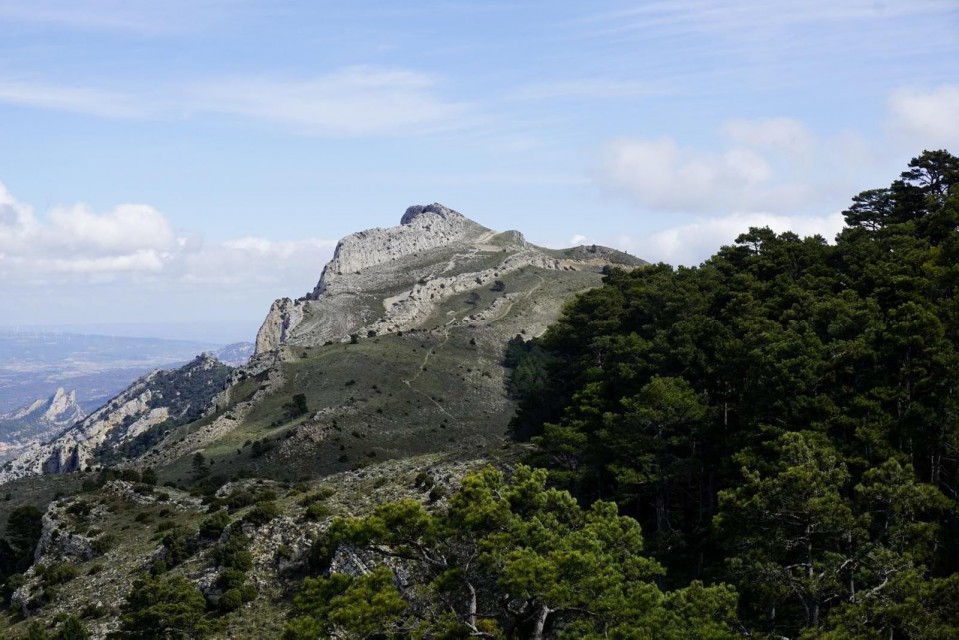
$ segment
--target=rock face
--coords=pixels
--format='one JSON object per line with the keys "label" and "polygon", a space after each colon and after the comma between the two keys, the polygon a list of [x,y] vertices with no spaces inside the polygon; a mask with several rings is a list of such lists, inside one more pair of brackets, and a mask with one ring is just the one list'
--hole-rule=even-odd
{"label": "rock face", "polygon": [[303,314],[303,307],[299,300],[295,302],[289,298],[283,298],[274,301],[268,314],[257,335],[255,345],[255,353],[261,353],[277,349],[287,339],[289,329],[299,323]]}
{"label": "rock face", "polygon": [[230,369],[210,356],[202,355],[174,372],[155,371],[140,379],[108,403],[51,441],[42,444],[35,442],[26,447],[18,456],[0,467],[0,484],[29,475],[53,475],[71,472],[97,466],[96,453],[99,448],[115,448],[170,418],[176,418],[190,413],[199,416],[223,385],[228,374],[215,375]]}
{"label": "rock face", "polygon": [[16,456],[27,447],[54,438],[66,429],[84,418],[86,414],[77,403],[75,391],[66,392],[61,386],[51,398],[39,399],[29,405],[10,413],[0,415],[0,462]]}
{"label": "rock face", "polygon": [[[408,207],[396,227],[372,229],[350,235],[339,242],[332,259],[326,266],[317,285],[309,296],[295,300],[284,298],[274,302],[257,336],[256,356],[275,352],[283,345],[316,346],[328,341],[346,341],[350,335],[402,331],[417,327],[431,315],[443,301],[481,287],[489,287],[500,275],[528,267],[548,270],[569,268],[567,257],[527,243],[520,232],[495,233],[440,203]],[[607,257],[583,252],[590,261]]]}

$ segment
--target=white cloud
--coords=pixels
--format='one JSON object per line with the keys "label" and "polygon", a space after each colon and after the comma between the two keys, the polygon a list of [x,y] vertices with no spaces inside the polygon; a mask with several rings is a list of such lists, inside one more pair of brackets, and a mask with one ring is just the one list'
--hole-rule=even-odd
{"label": "white cloud", "polygon": [[954,151],[959,147],[959,85],[943,85],[930,90],[900,89],[891,94],[888,104],[890,113],[889,124],[894,133],[913,146],[920,146],[930,149],[950,148]]}
{"label": "white cloud", "polygon": [[595,181],[610,191],[626,196],[645,211],[677,212],[701,215],[723,215],[733,211],[750,212],[773,211],[791,214],[834,208],[847,202],[852,193],[875,186],[865,177],[885,174],[901,160],[884,140],[867,140],[855,131],[843,131],[833,135],[816,135],[802,122],[789,118],[732,119],[718,126],[719,143],[715,148],[682,146],[671,138],[622,138],[608,142],[600,148],[594,174]]}
{"label": "white cloud", "polygon": [[778,200],[790,202],[803,195],[798,184],[772,183],[773,170],[769,161],[757,151],[743,146],[731,147],[718,152],[680,147],[674,140],[665,137],[656,139],[619,139],[608,143],[601,149],[597,177],[603,185],[631,196],[640,206],[667,211],[720,211],[734,209],[766,208]]}
{"label": "white cloud", "polygon": [[209,82],[194,89],[195,94],[188,100],[196,110],[245,116],[297,126],[316,133],[342,135],[368,135],[396,133],[430,132],[452,128],[466,114],[466,105],[441,99],[431,93],[437,82],[432,76],[403,69],[382,69],[360,66],[345,68],[331,74],[305,80],[289,80],[239,78]]}
{"label": "white cloud", "polygon": [[701,217],[689,222],[666,228],[641,238],[630,235],[619,235],[604,237],[575,236],[568,245],[597,244],[619,249],[651,262],[664,262],[674,265],[696,266],[714,254],[723,246],[732,244],[738,236],[748,231],[750,227],[768,227],[778,233],[791,231],[802,237],[820,235],[831,243],[844,226],[843,214],[838,213],[823,216],[779,215],[767,213],[736,213],[719,217]]}
{"label": "white cloud", "polygon": [[635,244],[632,251],[650,261],[662,261],[676,265],[696,265],[715,253],[721,246],[730,244],[750,227],[768,227],[779,233],[791,231],[801,236],[820,235],[832,242],[845,223],[840,212],[825,216],[788,216],[765,213],[735,213],[728,216],[696,219],[692,222],[656,232]]}
{"label": "white cloud", "polygon": [[282,79],[267,77],[208,78],[192,84],[142,90],[130,88],[123,92],[103,90],[95,87],[56,85],[16,78],[0,78],[0,102],[114,118],[178,118],[206,114],[229,115],[280,124],[305,133],[340,136],[413,135],[443,131],[464,127],[473,121],[470,105],[440,97],[437,93],[438,80],[430,75],[409,70],[352,66],[324,75],[302,79]]}
{"label": "white cloud", "polygon": [[0,80],[0,102],[47,109],[68,111],[109,118],[132,118],[145,116],[149,111],[144,104],[137,105],[130,97],[122,94],[85,87],[57,86],[8,78]]}
{"label": "white cloud", "polygon": [[568,242],[569,246],[578,246],[586,243],[588,239],[587,235],[575,234]]}
{"label": "white cloud", "polygon": [[83,204],[64,208],[55,208],[48,214],[48,225],[39,228],[36,233],[36,240],[54,250],[60,250],[69,252],[120,255],[143,251],[148,252],[163,252],[172,250],[176,242],[175,234],[166,217],[148,205],[121,205],[104,214],[95,213]]}
{"label": "white cloud", "polygon": [[158,287],[229,285],[271,284],[282,292],[293,282],[312,281],[318,278],[324,264],[330,258],[335,242],[316,238],[293,241],[277,241],[256,237],[244,237],[217,243],[204,243],[199,237],[177,236],[165,215],[146,205],[120,205],[105,213],[98,213],[83,205],[53,208],[44,219],[36,216],[31,207],[19,202],[0,183],[0,289],[26,283],[30,286],[59,285],[69,282],[81,285],[92,282],[119,281],[147,282]]}
{"label": "white cloud", "polygon": [[802,122],[789,118],[779,117],[752,120],[742,119],[731,120],[722,125],[721,130],[726,136],[736,144],[751,148],[770,149],[781,151],[791,156],[804,156],[810,152],[815,145],[815,136]]}

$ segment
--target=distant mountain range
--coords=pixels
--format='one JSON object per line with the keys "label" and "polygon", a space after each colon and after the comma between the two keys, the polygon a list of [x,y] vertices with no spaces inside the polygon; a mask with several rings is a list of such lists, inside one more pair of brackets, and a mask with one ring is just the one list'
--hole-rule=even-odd
{"label": "distant mountain range", "polygon": [[254,343],[244,342],[221,346],[199,342],[20,330],[16,331],[0,331],[0,462],[4,462],[57,437],[126,389],[136,380],[159,369],[175,369],[202,353],[230,366],[244,366],[253,353]]}
{"label": "distant mountain range", "polygon": [[0,330],[0,413],[11,412],[53,395],[61,388],[75,390],[77,402],[87,413],[103,405],[140,377],[158,368],[175,368],[188,362],[201,353],[208,353],[229,364],[243,364],[252,351],[252,343],[236,343],[227,345],[205,342],[121,336],[91,335],[48,331]]}

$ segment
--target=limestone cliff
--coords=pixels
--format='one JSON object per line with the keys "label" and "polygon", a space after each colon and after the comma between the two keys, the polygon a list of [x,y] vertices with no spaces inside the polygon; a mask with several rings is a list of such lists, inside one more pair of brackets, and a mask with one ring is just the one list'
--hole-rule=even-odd
{"label": "limestone cliff", "polygon": [[32,475],[52,475],[77,471],[99,465],[97,456],[114,449],[172,418],[197,418],[206,411],[212,398],[222,390],[231,369],[209,356],[203,354],[182,368],[172,371],[157,370],[138,380],[108,403],[47,443],[33,442],[18,455],[0,468],[0,484],[19,478]]}
{"label": "limestone cliff", "polygon": [[[256,353],[261,358],[285,345],[317,346],[329,341],[345,341],[353,334],[396,332],[418,327],[448,299],[480,287],[487,288],[501,275],[529,267],[551,270],[571,268],[568,261],[579,259],[529,244],[517,231],[497,233],[438,203],[408,207],[396,227],[372,229],[353,234],[341,240],[312,293],[307,297],[296,300],[285,298],[274,302],[257,336]],[[591,260],[601,257],[588,253]]]}

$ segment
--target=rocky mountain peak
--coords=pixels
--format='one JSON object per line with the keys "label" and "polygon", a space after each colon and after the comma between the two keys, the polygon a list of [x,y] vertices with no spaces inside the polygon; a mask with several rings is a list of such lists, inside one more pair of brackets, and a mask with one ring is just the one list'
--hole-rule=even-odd
{"label": "rocky mountain peak", "polygon": [[465,219],[465,216],[439,203],[434,203],[427,205],[414,205],[407,208],[401,219],[400,225],[409,225],[417,218],[426,214],[434,214],[443,219],[449,219],[456,218]]}
{"label": "rocky mountain peak", "polygon": [[[349,341],[352,334],[365,335],[403,331],[419,326],[450,298],[474,291],[476,300],[491,286],[501,287],[495,283],[509,274],[525,269],[557,270],[582,268],[586,262],[616,262],[618,256],[586,251],[580,256],[533,246],[517,231],[495,232],[440,203],[408,206],[396,227],[374,228],[348,235],[339,242],[317,285],[307,297],[296,300],[285,298],[274,302],[256,338],[255,356],[276,352],[281,345],[320,345],[328,341]],[[498,305],[513,304],[508,300]],[[485,313],[495,315],[489,308]]]}
{"label": "rocky mountain peak", "polygon": [[13,412],[0,415],[0,461],[9,459],[28,447],[56,436],[85,417],[85,411],[77,404],[75,391],[68,392],[61,387],[51,397],[39,399],[24,407]]}

